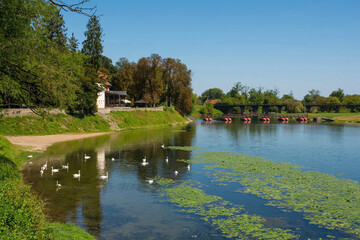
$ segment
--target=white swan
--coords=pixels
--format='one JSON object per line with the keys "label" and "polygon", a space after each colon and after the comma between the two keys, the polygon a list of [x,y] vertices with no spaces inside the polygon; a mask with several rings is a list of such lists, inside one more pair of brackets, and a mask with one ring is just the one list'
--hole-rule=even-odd
{"label": "white swan", "polygon": [[111,158],[111,161],[115,161],[115,159],[113,158]]}
{"label": "white swan", "polygon": [[31,158],[33,157],[33,155],[29,155],[26,157]]}
{"label": "white swan", "polygon": [[85,160],[90,158],[90,156],[88,156],[85,154],[84,153],[84,158]]}
{"label": "white swan", "polygon": [[59,169],[55,169],[52,167],[51,168],[52,173],[56,172],[54,173],[59,172]]}
{"label": "white swan", "polygon": [[58,181],[56,181],[56,187],[59,187],[57,188],[61,187],[61,184],[58,183]]}
{"label": "white swan", "polygon": [[149,180],[148,183],[151,184],[155,181],[152,180]]}
{"label": "white swan", "polygon": [[190,170],[190,165],[189,166],[188,164],[187,169]]}
{"label": "white swan", "polygon": [[165,148],[165,145],[163,144],[160,146],[163,148]]}
{"label": "white swan", "polygon": [[73,174],[73,177],[76,178],[80,178],[80,170],[78,170],[78,174]]}
{"label": "white swan", "polygon": [[168,156],[165,160],[167,164],[169,160],[168,158]]}
{"label": "white swan", "polygon": [[178,171],[175,171],[174,174],[177,175],[178,175]]}
{"label": "white swan", "polygon": [[146,156],[144,156],[143,162],[146,162]]}
{"label": "white swan", "polygon": [[40,173],[42,178],[44,172],[45,171],[41,168]]}
{"label": "white swan", "polygon": [[68,171],[69,167],[69,163],[66,164],[68,165],[62,165],[62,169],[67,169]]}
{"label": "white swan", "polygon": [[108,179],[108,172],[106,172],[106,175],[100,176],[100,180],[101,179],[105,180]]}
{"label": "white swan", "polygon": [[46,162],[43,166],[44,170],[48,169],[47,168],[47,160]]}
{"label": "white swan", "polygon": [[145,161],[144,163],[144,161],[140,164],[143,166],[147,166],[149,163]]}

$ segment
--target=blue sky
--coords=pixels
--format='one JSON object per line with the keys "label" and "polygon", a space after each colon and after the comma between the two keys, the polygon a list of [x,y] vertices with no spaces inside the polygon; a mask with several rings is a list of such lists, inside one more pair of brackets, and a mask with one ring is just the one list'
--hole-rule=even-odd
{"label": "blue sky", "polygon": [[[354,0],[240,0],[109,0],[90,0],[89,6],[97,6],[97,15],[101,15],[100,22],[104,32],[103,40],[104,54],[115,62],[121,57],[127,57],[131,62],[155,53],[163,57],[178,58],[192,70],[192,86],[195,93],[200,94],[206,89],[217,87],[226,92],[237,82],[256,88],[261,87],[268,89],[278,88],[281,95],[293,92],[296,98],[301,99],[310,89],[318,89],[323,96],[327,96],[334,90],[341,88],[348,94],[360,94],[360,0]],[[84,39],[84,34],[88,20],[86,16],[70,13],[63,13],[69,36],[73,32],[81,43]]]}

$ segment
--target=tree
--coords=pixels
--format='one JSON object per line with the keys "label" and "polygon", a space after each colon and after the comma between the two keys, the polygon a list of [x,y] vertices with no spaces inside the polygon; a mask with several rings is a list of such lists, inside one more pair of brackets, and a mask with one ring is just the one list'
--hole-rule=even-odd
{"label": "tree", "polygon": [[207,90],[202,93],[201,98],[202,102],[204,102],[208,99],[220,99],[225,95],[223,91],[221,89],[217,88],[211,88]]}
{"label": "tree", "polygon": [[54,7],[54,9],[48,18],[43,18],[44,24],[43,22],[45,32],[44,33],[45,37],[46,37],[51,41],[55,43],[59,48],[64,49],[66,48],[67,40],[66,32],[67,30],[65,26],[65,21],[64,23],[63,17],[60,13],[60,12],[61,11]]}
{"label": "tree", "polygon": [[241,94],[242,95],[244,95],[247,100],[249,88],[250,87],[244,86],[240,83],[242,82],[237,82],[230,90],[227,94],[229,96],[234,98]]}
{"label": "tree", "polygon": [[84,33],[86,38],[83,43],[82,53],[83,53],[89,57],[86,63],[96,71],[100,68],[101,64],[102,52],[103,52],[102,39],[103,31],[100,25],[99,19],[96,15],[92,15],[87,25],[87,31]]}
{"label": "tree", "polygon": [[70,51],[75,52],[77,51],[79,44],[77,39],[75,37],[73,32],[72,35],[70,39],[68,41],[68,47]]}
{"label": "tree", "polygon": [[[58,42],[56,40],[58,36],[50,38],[49,22],[61,19],[53,17],[58,14],[58,10],[52,5],[40,0],[4,0],[1,2],[0,15],[0,80],[0,102],[5,103],[20,104],[31,108],[35,113],[42,114],[46,108],[55,107],[66,108],[76,96],[75,93],[78,88],[76,80],[82,73],[81,67],[82,59],[79,55],[71,53],[59,48]],[[57,26],[63,26],[60,22]]]}
{"label": "tree", "polygon": [[341,103],[342,102],[343,102],[345,94],[344,96],[344,92],[343,89],[338,88],[338,90],[332,92],[329,96],[333,97],[337,97]]}
{"label": "tree", "polygon": [[302,103],[300,102],[302,101],[298,101],[293,99],[287,99],[283,102],[287,105],[287,112],[290,113],[300,113],[304,111],[304,107]]}
{"label": "tree", "polygon": [[307,104],[310,104],[314,102],[320,95],[320,91],[318,90],[313,89],[311,90],[310,90],[308,94],[304,96],[304,97],[303,101]]}
{"label": "tree", "polygon": [[262,92],[262,88],[259,88],[257,91],[255,88],[251,88],[253,89],[250,89],[249,94],[249,103],[254,104],[263,104],[265,98],[263,93]]}

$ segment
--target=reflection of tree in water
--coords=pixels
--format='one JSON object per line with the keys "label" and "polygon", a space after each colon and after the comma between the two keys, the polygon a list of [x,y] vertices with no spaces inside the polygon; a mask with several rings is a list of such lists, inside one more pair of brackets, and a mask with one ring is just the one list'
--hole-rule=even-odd
{"label": "reflection of tree in water", "polygon": [[[162,143],[166,146],[190,146],[196,130],[194,126],[166,128],[148,130],[132,131],[55,144],[47,150],[45,154],[32,165],[24,169],[24,181],[32,185],[33,189],[46,200],[47,206],[46,210],[52,220],[62,222],[70,221],[86,228],[88,232],[98,237],[101,231],[102,214],[101,201],[101,189],[106,182],[98,178],[103,175],[108,171],[110,175],[120,167],[121,171],[125,171],[131,174],[136,174],[139,181],[143,182],[147,179],[157,176],[173,178],[175,169],[179,171],[177,178],[185,177],[187,164],[175,160],[179,159],[189,159],[192,152],[184,151],[177,151],[161,148]],[[39,173],[41,166],[48,160],[48,169],[41,178]],[[145,155],[150,164],[145,167],[140,164]],[[51,176],[51,167],[60,168],[60,172]],[[80,182],[71,175],[81,170]],[[69,171],[61,169],[61,165],[65,165],[69,162]],[[63,185],[56,192],[56,179]],[[84,153],[92,157],[85,162]],[[169,163],[164,162],[168,155]],[[110,158],[115,158],[114,163]]]}
{"label": "reflection of tree in water", "polygon": [[[166,146],[191,146],[195,133],[195,126],[187,125],[186,127],[176,128],[166,128],[151,130],[144,130],[122,133],[116,136],[111,142],[111,151],[107,153],[106,159],[114,158],[121,162],[122,169],[128,167],[129,171],[133,171],[135,169],[139,179],[142,181],[157,176],[173,178],[175,170],[184,169],[186,168],[187,164],[176,160],[181,159],[190,159],[191,152],[187,151],[176,151],[167,149]],[[149,163],[147,166],[141,166],[144,156]],[[168,163],[164,160],[168,157]],[[160,147],[164,144],[165,148]],[[181,173],[180,171],[179,177],[181,177]]]}

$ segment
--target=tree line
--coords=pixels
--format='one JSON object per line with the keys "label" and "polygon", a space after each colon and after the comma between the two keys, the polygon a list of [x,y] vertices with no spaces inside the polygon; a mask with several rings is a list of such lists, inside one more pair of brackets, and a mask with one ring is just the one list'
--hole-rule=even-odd
{"label": "tree line", "polygon": [[[163,58],[156,54],[139,59],[137,63],[130,62],[125,58],[121,58],[114,66],[111,60],[103,55],[102,37],[103,33],[98,15],[90,15],[85,34],[85,39],[80,50],[78,41],[72,32],[71,37],[67,37],[67,30],[60,9],[82,13],[85,8],[81,8],[82,1],[72,4],[66,4],[62,1],[30,0],[1,0],[0,7],[0,101],[0,106],[18,105],[29,107],[38,114],[45,114],[48,108],[60,108],[74,114],[92,114],[97,111],[96,102],[98,93],[102,90],[97,83],[111,82],[114,90],[122,90],[127,91],[132,101],[143,99],[154,106],[160,103],[168,105],[174,105],[184,114],[190,111],[192,104],[191,72],[179,59]],[[99,71],[108,74],[108,79],[99,78]]]}
{"label": "tree line", "polygon": [[[220,103],[229,104],[286,104],[288,112],[295,113],[304,112],[304,105],[309,104],[326,105],[330,105],[324,109],[316,106],[311,108],[311,112],[324,111],[338,111],[337,107],[332,107],[331,105],[342,104],[360,104],[360,95],[355,94],[353,95],[346,95],[342,88],[332,91],[330,95],[326,97],[321,95],[319,90],[312,89],[300,100],[295,99],[292,92],[280,96],[280,93],[278,89],[265,89],[261,87],[257,88],[251,88],[238,82],[231,88],[229,92],[225,93],[219,88],[211,88],[204,91],[198,98],[199,103],[203,103],[208,99],[218,99]],[[269,109],[274,112],[277,110],[275,106]],[[359,111],[360,111],[360,107],[349,109]]]}

